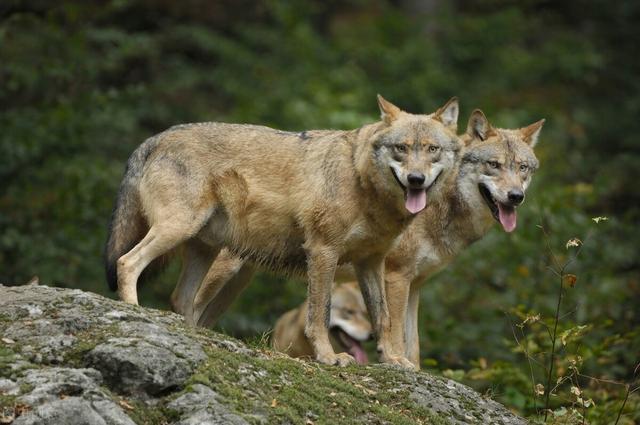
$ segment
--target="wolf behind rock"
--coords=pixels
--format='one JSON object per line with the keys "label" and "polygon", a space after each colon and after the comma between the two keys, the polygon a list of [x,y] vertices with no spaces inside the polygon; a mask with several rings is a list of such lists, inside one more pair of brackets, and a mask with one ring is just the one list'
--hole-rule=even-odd
{"label": "wolf behind rock", "polygon": [[[332,343],[337,352],[347,352],[353,356],[360,365],[368,362],[368,357],[361,343],[371,338],[371,324],[369,320],[364,300],[356,282],[352,281],[335,285],[332,291],[329,329]],[[304,333],[305,324],[309,303],[305,300],[303,304],[283,314],[275,324],[272,336],[272,345],[276,350],[284,352],[293,357],[313,357],[313,351],[308,339]]]}

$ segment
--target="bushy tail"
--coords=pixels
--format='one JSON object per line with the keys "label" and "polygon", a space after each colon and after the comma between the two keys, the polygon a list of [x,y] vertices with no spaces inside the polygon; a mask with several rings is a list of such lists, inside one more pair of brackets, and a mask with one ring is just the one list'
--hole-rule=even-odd
{"label": "bushy tail", "polygon": [[144,236],[148,230],[146,222],[142,214],[139,199],[125,176],[125,180],[122,182],[111,218],[104,254],[106,277],[109,286],[112,291],[116,291],[118,287],[117,278],[117,262],[120,257],[130,251]]}

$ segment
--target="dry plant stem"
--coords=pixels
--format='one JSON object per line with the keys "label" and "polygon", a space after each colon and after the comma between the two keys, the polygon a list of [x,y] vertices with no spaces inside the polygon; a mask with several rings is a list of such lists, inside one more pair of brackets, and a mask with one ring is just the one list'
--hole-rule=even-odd
{"label": "dry plant stem", "polygon": [[[639,390],[640,390],[640,386],[638,386],[632,390],[631,389],[632,385],[630,384],[626,384],[626,392],[625,397],[621,406],[621,407],[618,412],[617,418],[614,425],[617,425],[622,415],[625,406],[630,394],[632,394]],[[640,371],[640,362],[635,368],[633,374],[634,378]]]}
{"label": "dry plant stem", "polygon": [[[582,393],[582,389],[580,386],[579,381],[579,377],[576,372],[577,368],[573,370],[572,377],[572,383],[574,378],[575,380],[574,384],[578,389],[581,395]],[[587,410],[586,404],[585,404],[583,400],[582,405],[582,425],[585,425]]]}
{"label": "dry plant stem", "polygon": [[550,393],[554,393],[560,386],[566,382],[566,381],[571,380],[572,376],[571,374],[570,376],[566,376],[561,378],[551,390],[549,390]]}
{"label": "dry plant stem", "polygon": [[556,343],[557,329],[560,309],[563,297],[563,282],[564,268],[560,273],[559,281],[560,285],[558,299],[554,321],[554,327],[552,335],[552,348],[551,352],[547,383],[546,389],[547,388],[545,400],[545,414],[544,419],[546,423],[548,415],[551,389],[551,382],[553,370],[555,359],[555,353]]}
{"label": "dry plant stem", "polygon": [[544,226],[539,225],[545,237],[547,248],[555,267],[549,267],[552,272],[559,278],[559,288],[558,301],[555,314],[553,331],[550,335],[552,343],[546,390],[545,405],[545,413],[544,420],[547,421],[549,409],[549,405],[551,390],[551,381],[553,372],[553,368],[555,360],[555,354],[557,331],[560,315],[560,310],[563,297],[563,283],[565,276],[565,270],[579,255],[585,243],[589,238],[590,234],[587,235],[576,251],[575,255],[570,258],[561,266],[552,248],[551,247],[549,235]]}
{"label": "dry plant stem", "polygon": [[507,313],[505,312],[509,321],[513,336],[518,346],[522,348],[527,360],[530,372],[531,379],[532,395],[533,406],[536,412],[536,416],[538,416],[539,412],[537,404],[537,396],[535,388],[535,379],[533,369],[531,362],[531,357],[525,345],[521,345],[516,333],[513,323]]}
{"label": "dry plant stem", "polygon": [[621,417],[625,406],[627,401],[630,394],[630,390],[631,386],[630,385],[626,385],[626,392],[625,397],[622,404],[621,408],[619,409],[617,417],[614,425],[617,425]]}

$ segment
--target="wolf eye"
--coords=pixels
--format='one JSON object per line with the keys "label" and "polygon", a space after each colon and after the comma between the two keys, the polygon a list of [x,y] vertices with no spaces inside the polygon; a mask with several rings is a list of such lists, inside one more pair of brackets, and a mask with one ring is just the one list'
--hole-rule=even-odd
{"label": "wolf eye", "polygon": [[491,168],[498,169],[500,165],[497,161],[488,161],[488,164]]}
{"label": "wolf eye", "polygon": [[440,148],[440,147],[435,145],[431,145],[428,147],[428,151],[431,153],[434,153],[438,151]]}
{"label": "wolf eye", "polygon": [[406,153],[407,151],[407,146],[403,144],[396,144],[398,145],[394,145],[395,150],[400,153]]}
{"label": "wolf eye", "polygon": [[520,164],[519,169],[522,172],[524,172],[528,170],[528,166],[525,164]]}

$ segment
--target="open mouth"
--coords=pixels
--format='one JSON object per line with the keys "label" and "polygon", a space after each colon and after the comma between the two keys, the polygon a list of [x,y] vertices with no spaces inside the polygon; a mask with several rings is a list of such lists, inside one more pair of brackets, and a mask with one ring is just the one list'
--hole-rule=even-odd
{"label": "open mouth", "polygon": [[442,169],[438,174],[431,184],[425,188],[417,188],[405,187],[397,175],[394,168],[390,167],[392,173],[397,183],[403,190],[405,198],[405,206],[407,210],[413,214],[416,214],[421,211],[426,207],[426,194],[436,183],[442,173]]}
{"label": "open mouth", "polygon": [[512,232],[516,227],[516,220],[517,218],[515,206],[504,204],[497,201],[493,196],[487,186],[481,183],[478,186],[480,192],[491,212],[494,219],[501,224],[506,232]]}
{"label": "open mouth", "polygon": [[486,185],[480,183],[478,186],[480,192],[482,196],[490,210],[495,220],[499,222],[499,210],[497,204],[497,202],[490,192]]}
{"label": "open mouth", "polygon": [[394,168],[392,167],[390,167],[391,172],[399,186],[400,186],[405,193],[406,193],[407,188],[403,185],[396,173]]}
{"label": "open mouth", "polygon": [[368,357],[360,341],[353,338],[339,327],[335,326],[330,329],[331,333],[344,351],[352,355],[355,359],[358,364],[364,364],[368,363]]}

